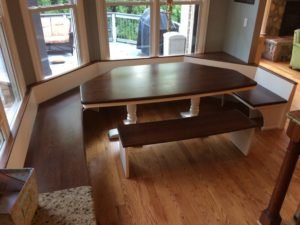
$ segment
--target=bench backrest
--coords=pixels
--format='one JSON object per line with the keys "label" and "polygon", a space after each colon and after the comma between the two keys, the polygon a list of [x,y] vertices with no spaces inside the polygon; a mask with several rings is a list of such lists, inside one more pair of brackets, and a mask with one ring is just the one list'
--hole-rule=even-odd
{"label": "bench backrest", "polygon": [[295,89],[297,85],[297,83],[287,78],[283,77],[268,70],[260,67],[258,67],[256,73],[255,78],[254,78],[257,83],[269,90],[275,93],[288,101],[292,99],[294,94]]}

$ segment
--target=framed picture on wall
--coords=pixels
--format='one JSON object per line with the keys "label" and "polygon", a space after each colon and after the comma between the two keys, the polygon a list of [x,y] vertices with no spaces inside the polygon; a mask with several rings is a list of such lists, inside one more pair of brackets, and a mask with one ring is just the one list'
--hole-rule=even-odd
{"label": "framed picture on wall", "polygon": [[249,4],[254,4],[255,2],[255,0],[234,0],[235,2],[239,2]]}

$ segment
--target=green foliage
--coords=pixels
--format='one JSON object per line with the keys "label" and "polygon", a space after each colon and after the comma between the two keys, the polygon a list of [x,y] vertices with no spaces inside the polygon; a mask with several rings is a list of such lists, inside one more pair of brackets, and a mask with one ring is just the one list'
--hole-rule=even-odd
{"label": "green foliage", "polygon": [[110,12],[116,12],[129,14],[142,15],[144,11],[147,7],[148,6],[139,5],[137,6],[113,6],[107,7],[107,11]]}
{"label": "green foliage", "polygon": [[[124,39],[133,40],[137,40],[138,27],[139,21],[136,20],[132,20],[128,21],[128,19],[117,18],[116,21],[117,36],[120,38]],[[125,6],[119,5],[121,6],[113,6],[107,7],[107,12],[116,12],[130,14],[138,15],[142,15],[147,7],[147,6],[142,5],[134,6]],[[174,5],[172,9],[172,20],[176,22],[180,22],[181,5]],[[110,19],[108,19],[108,26],[110,29],[112,25]],[[161,6],[161,9],[166,11],[166,6]]]}
{"label": "green foliage", "polygon": [[[130,20],[121,18],[117,18],[116,21],[117,36],[119,38],[136,41],[137,39],[138,28],[139,20]],[[107,12],[116,12],[121,13],[138,15],[142,15],[145,10],[148,6],[139,5],[137,6],[111,6],[107,8]],[[108,27],[111,27],[111,22],[112,21],[108,20]]]}
{"label": "green foliage", "polygon": [[[70,3],[70,0],[37,0],[37,5],[40,6],[47,6],[63,4]],[[67,13],[71,10],[67,9],[62,9],[60,10],[53,10],[45,12],[43,12],[43,14],[52,13]]]}
{"label": "green foliage", "polygon": [[118,38],[130,40],[136,41],[137,39],[138,27],[139,21],[134,20],[130,21],[119,18],[117,18],[116,23]]}
{"label": "green foliage", "polygon": [[[179,5],[173,5],[172,10],[172,21],[174,21],[180,23],[180,22],[181,6]],[[166,5],[163,5],[162,7],[161,5],[161,9],[165,11],[167,11],[167,9]]]}
{"label": "green foliage", "polygon": [[38,6],[47,6],[52,5],[63,4],[71,2],[68,0],[37,0]]}

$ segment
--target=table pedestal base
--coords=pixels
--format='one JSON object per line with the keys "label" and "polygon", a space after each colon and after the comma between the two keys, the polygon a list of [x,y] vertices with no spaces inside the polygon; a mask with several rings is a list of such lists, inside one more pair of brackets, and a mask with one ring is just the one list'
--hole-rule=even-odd
{"label": "table pedestal base", "polygon": [[191,100],[191,104],[190,108],[188,112],[182,112],[180,113],[181,117],[185,118],[197,116],[199,112],[199,110],[200,98],[198,97],[196,98],[192,98]]}
{"label": "table pedestal base", "polygon": [[[126,125],[131,124],[135,124],[137,121],[136,110],[137,108],[135,104],[128,104],[126,108],[127,108],[127,116],[126,120],[123,120],[123,123]],[[119,136],[117,128],[113,128],[108,131],[108,135],[110,140],[115,140],[119,138]]]}

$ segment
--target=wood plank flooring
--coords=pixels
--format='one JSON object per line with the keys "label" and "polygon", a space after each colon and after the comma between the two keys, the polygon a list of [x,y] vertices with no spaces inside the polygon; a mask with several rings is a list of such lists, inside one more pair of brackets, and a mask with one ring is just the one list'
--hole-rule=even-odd
{"label": "wood plank flooring", "polygon": [[[114,127],[125,118],[125,108],[119,107],[108,108],[98,111],[84,111],[83,116],[83,131],[82,135],[80,105],[78,90],[74,90],[48,102],[40,106],[25,166],[34,166],[37,171],[39,189],[41,192],[88,184],[87,166],[92,188],[97,220],[102,225],[155,225],[213,225],[228,224],[237,225],[256,224],[262,210],[266,208],[289,140],[284,130],[256,131],[253,145],[249,155],[245,157],[228,140],[225,135],[213,136],[185,141],[160,144],[147,146],[140,150],[135,151],[131,156],[132,165],[131,169],[133,177],[129,179],[124,178],[119,157],[119,145],[118,141],[110,142],[107,136],[107,130]],[[178,118],[179,112],[187,110],[190,105],[187,101],[144,105],[138,107],[138,117],[141,122],[166,119]],[[281,212],[284,221],[290,219],[300,201],[300,169],[298,165]],[[201,111],[218,109],[219,101],[201,101]],[[293,103],[293,109],[300,109],[299,87]],[[81,138],[84,133],[85,152],[84,152]],[[84,160],[86,154],[86,165]]]}
{"label": "wood plank flooring", "polygon": [[[124,118],[125,110],[121,108],[111,108],[109,109],[101,109],[99,113],[94,111],[86,111],[84,115],[86,151],[91,181],[93,187],[97,218],[100,224],[166,224],[170,225],[227,224],[255,224],[261,212],[267,205],[289,140],[283,130],[263,131],[257,130],[252,148],[248,157],[244,157],[224,135],[214,136],[200,139],[146,146],[142,149],[131,154],[132,164],[131,170],[133,176],[130,180],[124,178],[119,157],[119,142],[109,142],[107,135],[107,130],[117,125]],[[178,117],[179,112],[188,108],[188,102],[170,103],[147,105],[138,107],[138,115],[141,121],[169,119]],[[299,167],[282,211],[282,216],[286,219],[290,218],[300,200],[299,179]],[[201,105],[201,111],[207,110],[205,105]],[[113,118],[118,118],[115,122]]]}

